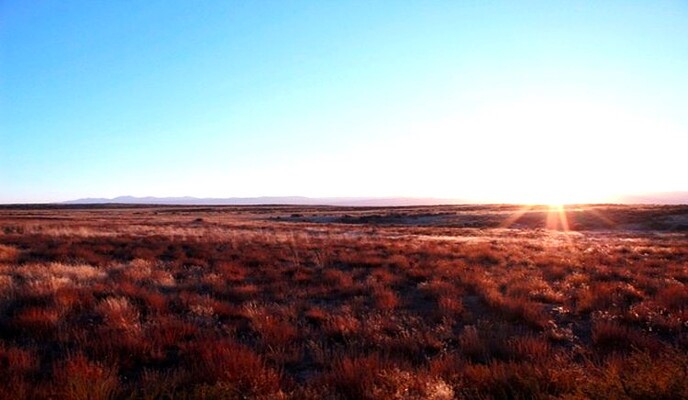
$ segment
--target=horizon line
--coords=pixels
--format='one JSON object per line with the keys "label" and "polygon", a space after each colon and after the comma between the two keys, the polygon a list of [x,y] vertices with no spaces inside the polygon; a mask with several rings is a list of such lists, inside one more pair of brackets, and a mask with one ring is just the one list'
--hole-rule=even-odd
{"label": "horizon line", "polygon": [[[124,195],[109,198],[105,197],[87,197],[58,201],[24,202],[0,202],[1,206],[42,205],[50,206],[71,205],[154,205],[227,206],[299,205],[310,206],[387,206],[391,207],[408,206],[453,205],[547,205],[551,202],[492,201],[453,197],[380,196],[302,196],[298,195],[280,196],[268,196],[201,197],[191,196],[139,196]],[[625,204],[634,205],[651,204],[664,205],[688,205],[688,191],[674,191],[672,192],[656,192],[637,194],[627,194],[611,197],[602,201],[585,201],[565,202],[560,205]]]}

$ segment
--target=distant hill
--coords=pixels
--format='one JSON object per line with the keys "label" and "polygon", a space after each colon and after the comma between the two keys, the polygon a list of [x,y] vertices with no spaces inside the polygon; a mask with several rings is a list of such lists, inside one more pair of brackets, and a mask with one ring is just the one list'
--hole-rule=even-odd
{"label": "distant hill", "polygon": [[[140,205],[144,204],[155,205],[320,205],[343,206],[400,206],[461,204],[476,203],[475,201],[459,199],[389,197],[328,197],[318,198],[299,196],[234,197],[224,198],[170,197],[146,197],[120,196],[113,198],[85,198],[67,201],[60,203],[69,205],[86,204],[133,204]],[[618,196],[614,202],[624,204],[688,204],[688,191],[682,192],[651,193],[647,194]]]}
{"label": "distant hill", "polygon": [[60,203],[73,205],[80,204],[140,204],[163,205],[282,205],[321,205],[344,206],[401,206],[424,205],[457,204],[467,203],[467,201],[431,198],[401,198],[347,197],[314,198],[299,196],[236,197],[228,198],[199,198],[186,196],[182,197],[146,197],[120,196],[113,198],[85,198],[67,201]]}
{"label": "distant hill", "polygon": [[617,202],[629,204],[688,204],[688,191],[682,191],[680,192],[669,192],[655,193],[641,194],[621,196]]}

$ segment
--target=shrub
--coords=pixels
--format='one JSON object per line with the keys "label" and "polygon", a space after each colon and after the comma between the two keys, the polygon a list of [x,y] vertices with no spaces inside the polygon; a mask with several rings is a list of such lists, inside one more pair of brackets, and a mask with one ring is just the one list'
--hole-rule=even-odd
{"label": "shrub", "polygon": [[55,387],[58,391],[56,395],[61,398],[73,400],[103,400],[116,398],[120,390],[116,369],[99,363],[88,360],[83,354],[76,354],[70,356],[64,361],[55,366],[53,372]]}
{"label": "shrub", "polygon": [[184,347],[184,356],[193,367],[192,371],[195,375],[194,382],[205,382],[211,385],[220,384],[223,390],[249,397],[272,396],[276,398],[282,394],[281,388],[281,378],[279,373],[265,364],[261,357],[247,347],[226,339],[203,339]]}

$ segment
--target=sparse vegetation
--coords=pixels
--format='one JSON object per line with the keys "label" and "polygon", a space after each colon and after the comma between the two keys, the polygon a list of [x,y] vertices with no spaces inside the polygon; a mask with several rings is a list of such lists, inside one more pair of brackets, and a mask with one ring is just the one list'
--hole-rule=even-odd
{"label": "sparse vegetation", "polygon": [[433,399],[598,398],[603,399],[688,398],[688,235],[681,229],[688,207],[596,207],[614,226],[600,224],[580,208],[569,212],[573,232],[542,229],[546,217],[528,213],[512,227],[499,227],[515,209],[503,206],[397,208],[393,209],[343,209],[323,207],[259,207],[5,208],[0,211],[0,371],[3,381],[0,399],[168,399]]}

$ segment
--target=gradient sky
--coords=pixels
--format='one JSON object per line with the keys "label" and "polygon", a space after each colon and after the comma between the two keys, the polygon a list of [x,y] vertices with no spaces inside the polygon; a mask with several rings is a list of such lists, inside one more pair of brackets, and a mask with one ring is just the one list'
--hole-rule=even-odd
{"label": "gradient sky", "polygon": [[684,1],[545,1],[541,2],[435,1],[230,1],[226,2],[158,1],[8,1],[0,2],[0,202],[38,202],[124,195],[223,197],[272,195],[449,197],[495,202],[600,201],[622,193],[688,190],[688,3]]}

